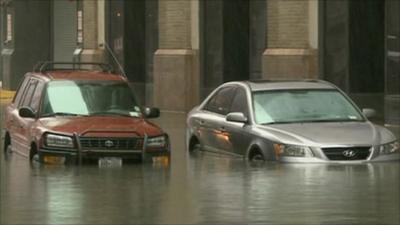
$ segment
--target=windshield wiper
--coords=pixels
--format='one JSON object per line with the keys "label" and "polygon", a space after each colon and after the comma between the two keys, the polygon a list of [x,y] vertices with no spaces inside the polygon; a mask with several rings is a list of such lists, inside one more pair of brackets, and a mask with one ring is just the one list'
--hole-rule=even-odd
{"label": "windshield wiper", "polygon": [[280,124],[284,124],[295,123],[299,123],[296,121],[276,121],[272,122],[263,123],[260,125],[267,125]]}
{"label": "windshield wiper", "polygon": [[124,113],[112,112],[102,111],[100,112],[94,112],[90,114],[91,116],[94,115],[114,115],[119,116],[130,117],[134,117],[128,114]]}
{"label": "windshield wiper", "polygon": [[53,112],[55,113],[50,113],[44,114],[40,117],[45,117],[60,116],[88,116],[86,115],[73,113],[63,112]]}
{"label": "windshield wiper", "polygon": [[342,118],[340,119],[321,119],[311,120],[303,121],[301,122],[307,123],[307,122],[311,123],[328,122],[356,122],[354,121],[359,122],[364,120],[356,119],[350,119],[346,118]]}
{"label": "windshield wiper", "polygon": [[281,124],[298,123],[315,123],[332,122],[360,122],[364,120],[354,119],[347,119],[341,118],[343,119],[322,119],[308,120],[290,121],[277,121],[265,123],[260,124],[262,125],[266,125]]}

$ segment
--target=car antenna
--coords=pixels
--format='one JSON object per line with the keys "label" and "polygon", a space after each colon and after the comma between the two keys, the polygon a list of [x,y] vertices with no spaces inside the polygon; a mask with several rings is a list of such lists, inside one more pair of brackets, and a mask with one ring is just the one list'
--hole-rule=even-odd
{"label": "car antenna", "polygon": [[124,77],[128,80],[128,78],[122,66],[119,62],[112,50],[109,46],[107,42],[103,42],[105,43],[98,45],[101,47],[103,47],[103,45],[108,52],[109,52],[113,59],[116,63],[120,71]]}

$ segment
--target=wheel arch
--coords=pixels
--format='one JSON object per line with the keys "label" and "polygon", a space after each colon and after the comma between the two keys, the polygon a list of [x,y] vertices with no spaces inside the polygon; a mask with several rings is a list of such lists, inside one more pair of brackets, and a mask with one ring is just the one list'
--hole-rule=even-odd
{"label": "wheel arch", "polygon": [[266,161],[276,160],[275,159],[275,158],[273,150],[273,146],[271,143],[261,140],[257,140],[250,144],[250,145],[246,152],[246,156],[245,154],[246,159],[249,159],[250,153],[251,155],[253,151],[260,151]]}

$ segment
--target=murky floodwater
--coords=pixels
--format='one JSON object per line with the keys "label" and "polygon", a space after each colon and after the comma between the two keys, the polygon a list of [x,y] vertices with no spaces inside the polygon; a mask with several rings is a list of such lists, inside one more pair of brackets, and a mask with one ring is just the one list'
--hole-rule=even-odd
{"label": "murky floodwater", "polygon": [[400,167],[398,162],[358,165],[325,165],[279,164],[251,165],[239,159],[210,154],[198,153],[192,155],[186,154],[184,147],[184,115],[174,114],[164,114],[158,121],[172,136],[172,159],[169,167],[161,163],[149,164],[126,164],[121,168],[99,168],[95,165],[73,166],[49,166],[31,165],[25,157],[14,154],[8,155],[0,154],[0,224],[7,224],[400,224]]}

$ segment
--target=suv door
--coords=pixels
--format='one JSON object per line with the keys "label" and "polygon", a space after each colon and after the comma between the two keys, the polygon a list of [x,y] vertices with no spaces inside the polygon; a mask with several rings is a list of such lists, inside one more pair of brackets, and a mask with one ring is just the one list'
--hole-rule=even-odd
{"label": "suv door", "polygon": [[19,116],[19,109],[23,107],[30,107],[34,112],[38,112],[40,99],[44,84],[37,79],[31,78],[26,86],[24,93],[17,108],[14,112],[14,118],[15,118],[13,127],[14,135],[12,144],[15,151],[17,151],[21,154],[28,156],[30,148],[30,144],[32,140],[32,128],[37,118],[23,118]]}
{"label": "suv door", "polygon": [[223,146],[225,146],[227,141],[223,130],[221,130],[225,122],[225,116],[229,111],[232,99],[235,92],[236,86],[226,86],[228,87],[223,87],[219,90],[211,97],[209,101],[203,109],[204,113],[202,118],[200,118],[200,129],[203,134],[202,139],[204,147],[208,150],[214,151],[223,150]]}
{"label": "suv door", "polygon": [[18,130],[18,126],[16,126],[17,121],[18,117],[18,112],[19,106],[21,102],[22,97],[23,97],[26,90],[26,87],[30,79],[30,77],[29,76],[25,76],[23,81],[21,83],[12,102],[6,108],[5,129],[9,132],[11,139],[11,145],[14,151],[16,151],[17,142],[16,144],[15,140],[19,138],[17,137],[16,136]]}

